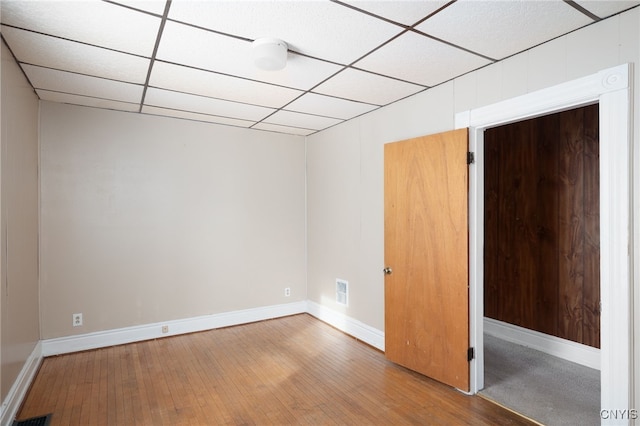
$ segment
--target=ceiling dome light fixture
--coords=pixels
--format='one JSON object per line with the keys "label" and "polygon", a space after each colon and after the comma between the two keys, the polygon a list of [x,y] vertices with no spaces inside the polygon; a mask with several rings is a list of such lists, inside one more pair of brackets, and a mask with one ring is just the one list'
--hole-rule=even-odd
{"label": "ceiling dome light fixture", "polygon": [[288,47],[284,41],[273,38],[262,38],[254,40],[252,44],[254,57],[254,62],[257,67],[264,70],[273,71],[282,69],[286,66]]}

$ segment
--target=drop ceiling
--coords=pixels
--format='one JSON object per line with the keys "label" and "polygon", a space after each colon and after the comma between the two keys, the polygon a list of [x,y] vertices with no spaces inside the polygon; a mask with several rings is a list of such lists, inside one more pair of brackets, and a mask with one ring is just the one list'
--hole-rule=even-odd
{"label": "drop ceiling", "polygon": [[[94,0],[1,0],[0,20],[2,36],[41,100],[146,114],[166,116],[297,135],[310,135],[422,91],[638,5],[640,1],[547,0],[363,1],[300,0],[296,1]],[[282,71],[262,71],[253,64],[252,41],[263,37],[280,38],[288,44],[288,63]]]}

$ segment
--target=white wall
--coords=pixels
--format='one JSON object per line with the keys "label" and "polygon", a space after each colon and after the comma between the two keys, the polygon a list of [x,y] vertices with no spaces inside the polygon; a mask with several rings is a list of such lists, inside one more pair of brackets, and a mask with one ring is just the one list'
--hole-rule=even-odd
{"label": "white wall", "polygon": [[[0,356],[0,401],[4,401],[40,338],[38,295],[38,99],[4,43],[1,42],[1,98],[2,112],[1,117],[0,158],[0,221],[1,233],[0,244],[1,260],[0,321],[1,325]],[[3,411],[4,405],[0,411],[0,419]]]}
{"label": "white wall", "polygon": [[[43,339],[279,304],[306,299],[305,252],[305,199],[304,138],[187,121],[41,102],[41,307]],[[84,326],[72,327],[72,313],[83,313]],[[291,287],[292,295],[284,298],[284,287]]]}
{"label": "white wall", "polygon": [[[339,311],[380,330],[384,330],[383,269],[384,265],[383,180],[383,145],[390,142],[453,129],[456,113],[488,105],[584,76],[624,63],[635,63],[634,80],[638,85],[640,54],[640,8],[635,9],[590,26],[397,103],[307,138],[308,161],[308,292],[310,300]],[[334,303],[336,276],[350,281],[350,306],[345,309]],[[640,178],[636,172],[634,222],[640,223]],[[636,319],[640,321],[640,278],[635,276]],[[636,264],[640,264],[640,234],[636,226],[634,243]],[[636,111],[634,127],[635,147],[640,141],[640,120]],[[633,170],[640,170],[640,150],[635,149],[633,161]],[[640,90],[635,89],[634,100],[637,112]],[[635,342],[640,342],[640,331],[638,326]]]}
{"label": "white wall", "polygon": [[[428,91],[419,97],[414,97],[312,136],[308,138],[307,170],[308,202],[308,287],[309,299],[347,315],[379,330],[384,330],[383,270],[384,266],[383,234],[384,228],[383,193],[383,147],[385,142],[391,142],[423,134],[434,133],[454,128],[454,115],[449,113],[453,106],[453,84],[449,83]],[[348,279],[350,290],[349,308],[335,303],[335,278]]]}

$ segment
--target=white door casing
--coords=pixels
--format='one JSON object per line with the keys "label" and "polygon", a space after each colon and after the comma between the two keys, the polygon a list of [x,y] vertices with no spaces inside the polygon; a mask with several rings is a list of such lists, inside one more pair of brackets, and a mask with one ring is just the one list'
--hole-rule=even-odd
{"label": "white door casing", "polygon": [[630,415],[606,416],[611,411],[634,409],[631,398],[633,394],[631,325],[632,311],[632,279],[633,267],[630,248],[632,231],[631,174],[631,64],[625,64],[578,79],[497,103],[456,114],[456,128],[469,127],[469,147],[475,154],[475,163],[469,169],[469,217],[470,333],[470,345],[476,348],[476,356],[471,365],[471,393],[477,393],[484,385],[483,326],[484,308],[483,304],[484,180],[483,138],[485,129],[599,102],[600,150],[600,178],[601,320],[601,409],[606,411],[602,421],[607,424],[628,424]]}

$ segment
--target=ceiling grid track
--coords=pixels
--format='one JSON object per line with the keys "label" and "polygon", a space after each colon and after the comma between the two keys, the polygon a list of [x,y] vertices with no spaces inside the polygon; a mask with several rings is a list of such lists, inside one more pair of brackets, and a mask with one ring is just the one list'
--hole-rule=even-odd
{"label": "ceiling grid track", "polygon": [[158,33],[149,65],[147,74],[144,85],[140,103],[140,107],[138,112],[142,112],[145,100],[146,94],[151,76],[152,71],[157,53],[161,40],[164,29],[168,16],[171,5],[171,0],[166,0],[164,11],[160,25],[158,31]]}

